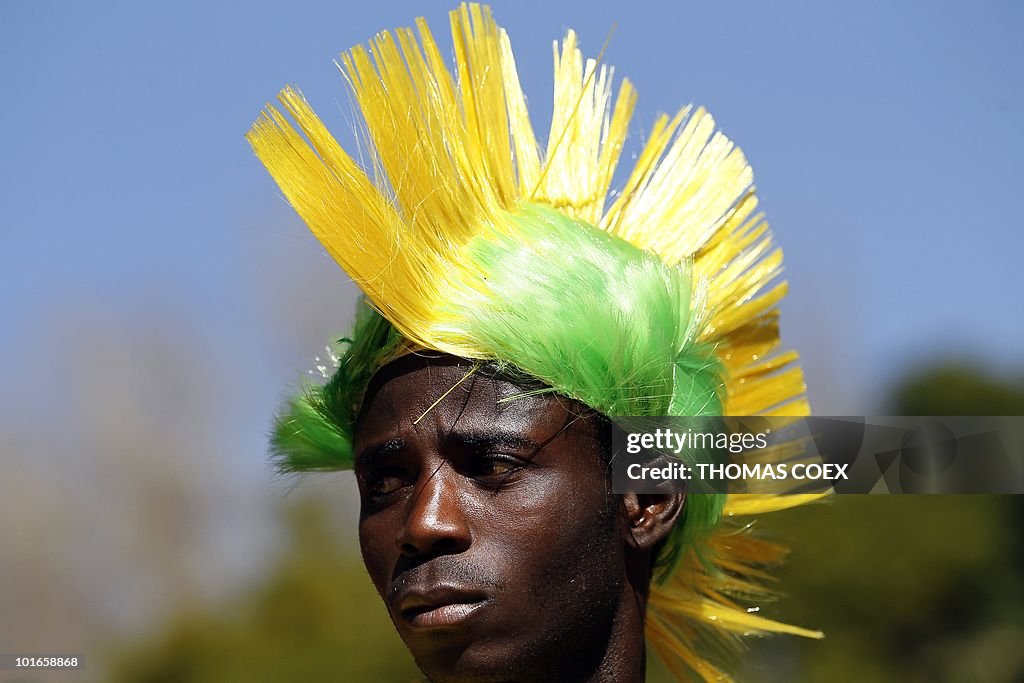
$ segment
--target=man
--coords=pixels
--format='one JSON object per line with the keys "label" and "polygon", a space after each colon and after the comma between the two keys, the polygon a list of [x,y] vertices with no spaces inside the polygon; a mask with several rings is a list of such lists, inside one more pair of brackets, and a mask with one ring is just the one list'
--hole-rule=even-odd
{"label": "man", "polygon": [[413,356],[388,364],[374,377],[356,431],[356,471],[362,502],[360,536],[365,564],[401,635],[430,680],[481,680],[643,681],[643,620],[654,549],[666,536],[683,508],[682,495],[647,499],[611,496],[607,479],[607,431],[601,419],[573,400],[547,394],[521,396],[524,387],[509,379],[478,371],[429,410],[430,406],[474,366],[451,356]]}
{"label": "man", "polygon": [[298,93],[287,88],[278,99],[295,124],[270,106],[248,138],[299,215],[367,296],[331,379],[294,400],[279,420],[273,444],[284,472],[355,468],[361,496],[360,539],[365,563],[398,631],[426,675],[433,681],[641,681],[648,644],[680,678],[724,679],[712,655],[747,633],[783,632],[820,636],[763,618],[738,601],[767,595],[757,580],[785,551],[755,538],[732,518],[803,503],[808,497],[610,494],[610,419],[617,416],[798,415],[808,412],[795,353],[778,353],[777,304],[785,284],[771,285],[782,264],[756,208],[750,165],[701,108],[658,120],[620,193],[608,194],[636,99],[630,83],[623,82],[613,104],[610,69],[583,59],[571,30],[556,53],[554,113],[547,145],[542,153],[527,112],[508,37],[478,4],[451,13],[456,75],[450,74],[424,21],[342,55],[343,69],[367,125],[370,175],[344,152]]}

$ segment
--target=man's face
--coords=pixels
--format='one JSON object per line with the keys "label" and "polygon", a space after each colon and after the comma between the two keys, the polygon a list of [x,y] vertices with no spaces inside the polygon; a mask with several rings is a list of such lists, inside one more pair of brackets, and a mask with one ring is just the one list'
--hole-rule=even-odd
{"label": "man's face", "polygon": [[410,355],[385,368],[370,387],[356,432],[356,472],[361,496],[360,541],[365,565],[396,626],[424,673],[435,681],[549,679],[567,665],[586,668],[608,640],[625,579],[621,534],[624,525],[608,488],[595,418],[580,418],[578,404],[550,394],[523,397],[521,388],[481,372],[466,376],[472,365],[446,356],[429,361]]}

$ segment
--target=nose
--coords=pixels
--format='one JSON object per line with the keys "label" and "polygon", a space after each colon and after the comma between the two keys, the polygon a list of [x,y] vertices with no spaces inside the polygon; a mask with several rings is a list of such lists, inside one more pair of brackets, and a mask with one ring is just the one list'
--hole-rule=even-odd
{"label": "nose", "polygon": [[470,546],[471,534],[462,497],[460,493],[460,475],[447,465],[443,465],[426,473],[425,480],[418,487],[410,502],[410,508],[402,532],[397,539],[399,548],[405,556],[418,557],[461,553]]}

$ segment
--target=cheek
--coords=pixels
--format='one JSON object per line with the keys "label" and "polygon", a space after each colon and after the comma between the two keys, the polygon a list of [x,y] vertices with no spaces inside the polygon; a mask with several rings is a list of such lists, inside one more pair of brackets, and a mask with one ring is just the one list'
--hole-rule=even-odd
{"label": "cheek", "polygon": [[359,523],[359,540],[362,557],[368,573],[379,594],[384,595],[390,575],[397,560],[399,553],[396,547],[395,540],[398,531],[383,514],[378,514],[361,519]]}
{"label": "cheek", "polygon": [[619,561],[620,550],[616,542],[615,509],[604,490],[603,483],[593,485],[585,484],[545,486],[531,486],[527,489],[501,491],[500,500],[481,507],[487,527],[497,532],[479,535],[476,542],[488,545],[486,554],[504,567],[506,576],[515,577],[510,589],[537,594],[555,592],[559,585],[577,595],[581,587],[603,584],[599,589],[604,591]]}

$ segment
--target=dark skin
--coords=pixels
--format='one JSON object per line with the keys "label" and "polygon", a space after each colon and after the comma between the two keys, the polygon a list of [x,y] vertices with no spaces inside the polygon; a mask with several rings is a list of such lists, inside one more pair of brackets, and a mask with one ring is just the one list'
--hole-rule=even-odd
{"label": "dark skin", "polygon": [[423,672],[435,683],[537,681],[638,682],[644,679],[645,656],[643,623],[653,555],[683,510],[684,495],[611,495],[600,420],[579,403],[551,393],[523,397],[521,386],[479,369],[463,359],[437,354],[406,356],[381,369],[369,387],[355,433],[356,472],[361,498],[359,533],[364,563],[395,625]]}

